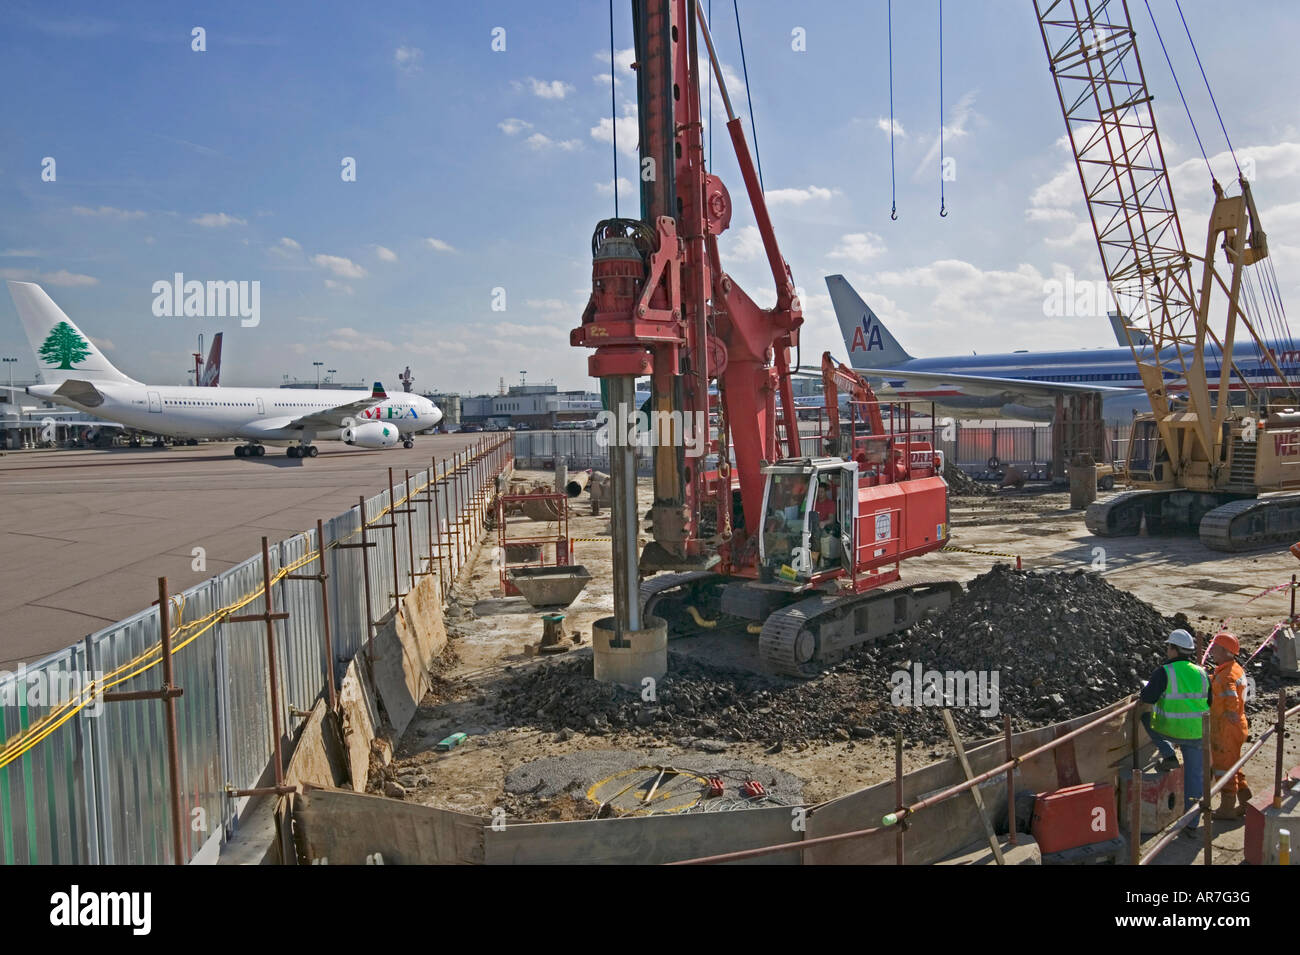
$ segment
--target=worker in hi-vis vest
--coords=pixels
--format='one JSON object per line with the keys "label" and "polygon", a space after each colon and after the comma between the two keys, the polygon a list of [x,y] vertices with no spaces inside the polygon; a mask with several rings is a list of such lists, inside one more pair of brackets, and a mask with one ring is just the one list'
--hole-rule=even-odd
{"label": "worker in hi-vis vest", "polygon": [[[1240,651],[1238,638],[1230,632],[1220,631],[1210,645],[1210,660],[1214,667],[1211,682],[1211,756],[1212,776],[1217,781],[1238,761],[1250,728],[1245,712],[1247,682],[1244,671],[1236,659]],[[1243,770],[1239,769],[1228,779],[1220,793],[1220,802],[1213,814],[1215,819],[1223,820],[1240,818],[1246,814],[1247,804],[1252,795]]]}
{"label": "worker in hi-vis vest", "polygon": [[[1161,756],[1160,769],[1173,769],[1179,765],[1173,746],[1178,746],[1183,756],[1185,811],[1201,796],[1203,771],[1202,718],[1209,710],[1210,680],[1204,670],[1194,662],[1195,640],[1186,630],[1178,629],[1172,632],[1166,642],[1166,663],[1154,671],[1139,696],[1141,702],[1154,705],[1153,713],[1142,713],[1142,722]],[[1192,835],[1198,827],[1198,816],[1193,816],[1184,829],[1184,835]]]}

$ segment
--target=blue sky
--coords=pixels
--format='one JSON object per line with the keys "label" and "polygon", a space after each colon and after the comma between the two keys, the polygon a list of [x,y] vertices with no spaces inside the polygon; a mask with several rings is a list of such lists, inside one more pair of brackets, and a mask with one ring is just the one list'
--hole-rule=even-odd
{"label": "blue sky", "polygon": [[[0,139],[0,277],[37,280],[125,372],[155,382],[181,382],[198,334],[226,331],[223,384],[275,384],[286,373],[310,379],[317,359],[346,379],[387,381],[409,363],[418,388],[475,392],[520,378],[586,387],[585,352],[567,345],[589,292],[591,228],[613,211],[607,6],[603,3],[231,3],[188,9],[172,4],[41,4],[16,0],[0,10],[0,70],[5,133]],[[1104,320],[1043,317],[1044,281],[1067,271],[1091,280],[1102,277],[1073,167],[1030,0],[950,0],[945,6],[944,120],[957,178],[946,185],[948,218],[939,219],[937,2],[893,4],[898,221],[890,221],[886,3],[748,0],[740,6],[763,172],[779,241],[805,297],[805,365],[826,348],[844,353],[822,276],[844,272],[908,349],[918,355],[1111,345]],[[1182,3],[1238,152],[1256,159],[1255,189],[1286,298],[1300,257],[1300,138],[1295,107],[1300,8],[1287,2]],[[1209,197],[1207,177],[1142,1],[1132,11],[1189,245],[1200,249]],[[261,281],[261,323],[249,329],[232,320],[154,317],[152,285],[179,272],[192,279]],[[770,284],[715,98],[714,164],[737,204],[732,228],[721,240],[724,267],[760,302],[771,303]],[[1225,149],[1171,0],[1151,0],[1212,157]],[[635,130],[629,3],[615,3],[621,177],[633,178]],[[713,26],[738,105],[746,104],[732,4],[718,0]],[[31,374],[32,360],[8,295],[0,297],[0,353],[21,358],[15,374]],[[356,159],[356,182],[339,177],[343,157]],[[190,50],[195,26],[206,29],[206,52]],[[41,181],[46,156],[57,162],[57,181]],[[495,27],[505,28],[506,51],[491,50]],[[791,49],[794,28],[806,34],[806,51]],[[505,289],[505,311],[491,308],[497,288]]]}

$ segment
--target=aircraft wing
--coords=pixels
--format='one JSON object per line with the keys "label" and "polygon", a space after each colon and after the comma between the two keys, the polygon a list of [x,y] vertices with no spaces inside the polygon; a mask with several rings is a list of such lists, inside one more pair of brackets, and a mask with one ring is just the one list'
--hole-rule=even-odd
{"label": "aircraft wing", "polygon": [[386,400],[386,396],[367,395],[361,399],[291,419],[282,427],[316,431],[346,427],[346,419],[353,418]]}
{"label": "aircraft wing", "polygon": [[972,395],[987,396],[1001,396],[1013,403],[1016,397],[1053,398],[1059,395],[1078,395],[1092,393],[1107,395],[1131,394],[1133,389],[1068,382],[1043,382],[1020,379],[886,368],[855,369],[859,374],[872,379],[882,379],[893,387],[895,382],[912,381],[929,385],[951,384]]}

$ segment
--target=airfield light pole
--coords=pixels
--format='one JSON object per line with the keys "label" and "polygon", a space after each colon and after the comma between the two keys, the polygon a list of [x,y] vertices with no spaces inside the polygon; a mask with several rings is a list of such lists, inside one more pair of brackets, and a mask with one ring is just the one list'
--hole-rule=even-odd
{"label": "airfield light pole", "polygon": [[318,390],[320,386],[320,369],[324,363],[320,361],[314,361],[313,364],[316,368],[316,386]]}
{"label": "airfield light pole", "polygon": [[13,374],[13,365],[19,360],[15,357],[3,357],[3,361],[8,369],[8,374],[10,391],[8,393],[8,400],[12,402]]}
{"label": "airfield light pole", "polygon": [[327,369],[327,377],[326,379],[327,383],[332,383],[333,379],[333,376],[337,373],[337,369]]}

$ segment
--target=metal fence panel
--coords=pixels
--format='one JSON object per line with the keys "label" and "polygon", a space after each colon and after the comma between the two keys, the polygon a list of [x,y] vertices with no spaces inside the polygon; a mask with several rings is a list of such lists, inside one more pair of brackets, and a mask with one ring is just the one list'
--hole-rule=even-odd
{"label": "metal fence panel", "polygon": [[[94,814],[88,800],[93,797],[93,780],[87,757],[87,717],[75,714],[38,744],[0,770],[0,862],[7,864],[70,864],[96,861],[97,853]],[[7,740],[56,710],[70,711],[68,706],[88,678],[84,644],[78,643],[25,668],[0,676],[0,737]]]}

